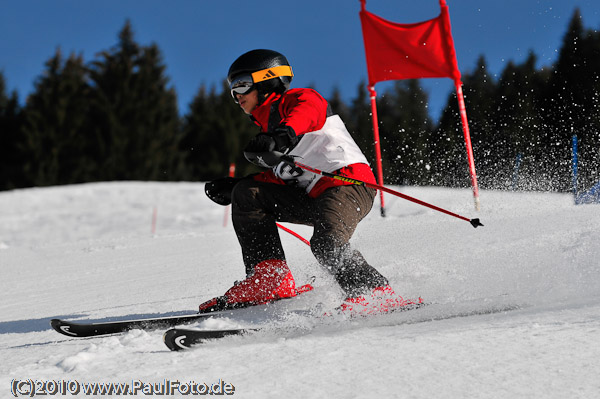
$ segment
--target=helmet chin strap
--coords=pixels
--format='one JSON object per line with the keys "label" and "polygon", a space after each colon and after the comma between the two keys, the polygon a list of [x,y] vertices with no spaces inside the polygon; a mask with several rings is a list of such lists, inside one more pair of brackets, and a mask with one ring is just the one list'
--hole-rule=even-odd
{"label": "helmet chin strap", "polygon": [[257,95],[258,101],[258,105],[262,105],[270,95],[272,93],[264,93],[262,90],[258,89],[257,88],[258,92],[258,97]]}
{"label": "helmet chin strap", "polygon": [[282,81],[278,78],[272,79],[256,83],[255,85],[257,89],[258,93],[258,104],[261,105],[272,93],[276,93],[281,94],[285,92],[286,88]]}

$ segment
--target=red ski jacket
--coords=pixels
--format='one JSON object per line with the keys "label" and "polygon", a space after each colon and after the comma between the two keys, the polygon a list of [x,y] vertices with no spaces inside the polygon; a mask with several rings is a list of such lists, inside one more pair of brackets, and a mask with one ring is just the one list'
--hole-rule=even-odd
{"label": "red ski jacket", "polygon": [[[320,130],[326,123],[328,103],[322,96],[313,89],[298,88],[289,90],[282,94],[273,93],[260,105],[251,114],[253,121],[261,128],[261,132],[267,132],[268,128],[270,113],[273,103],[281,99],[278,108],[281,118],[280,124],[292,127],[297,136]],[[339,169],[336,174],[375,184],[375,177],[369,165],[364,163],[355,163]],[[308,193],[310,197],[316,198],[327,189],[336,186],[353,184],[335,179],[321,178]],[[279,184],[287,184],[273,173],[273,169],[254,176],[255,180]]]}

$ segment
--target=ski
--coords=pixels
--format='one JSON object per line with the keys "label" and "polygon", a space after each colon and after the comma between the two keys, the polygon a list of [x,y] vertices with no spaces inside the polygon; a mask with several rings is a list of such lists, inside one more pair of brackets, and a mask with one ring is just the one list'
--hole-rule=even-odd
{"label": "ski", "polygon": [[[163,336],[163,341],[168,348],[173,351],[178,351],[192,348],[193,346],[201,344],[207,341],[232,336],[240,336],[249,335],[264,330],[264,327],[255,327],[251,328],[215,329],[205,330],[182,328],[173,328],[166,331]],[[431,322],[476,316],[481,316],[514,311],[523,308],[517,305],[501,305],[485,308],[473,309],[442,314],[433,314],[429,315],[426,313],[417,318],[412,318],[395,323],[393,325],[410,325],[420,323]],[[375,315],[368,315],[353,317],[350,320],[368,319],[374,317],[381,317],[396,313],[408,312],[414,310],[421,309],[431,304],[421,302],[410,305],[405,308]],[[289,332],[289,329],[283,328],[282,331]],[[326,315],[323,320],[329,319]],[[273,332],[277,329],[271,329]]]}
{"label": "ski", "polygon": [[[236,312],[253,308],[254,306],[240,307],[233,309],[203,313],[183,314],[150,318],[133,319],[125,320],[114,320],[94,322],[80,322],[58,319],[52,319],[50,322],[51,327],[58,332],[69,337],[91,337],[115,334],[126,332],[133,329],[140,329],[149,330],[174,327],[178,325],[194,323],[203,319],[213,317],[227,317],[234,316]],[[312,284],[305,284],[297,289],[298,295],[288,298],[279,299],[269,303],[274,303],[283,300],[292,299],[313,289]]]}
{"label": "ski", "polygon": [[[168,348],[173,351],[188,349],[195,345],[201,344],[208,340],[222,338],[234,335],[245,335],[260,331],[264,328],[258,327],[253,328],[221,329],[204,330],[184,328],[174,328],[167,330],[163,336],[163,341]],[[428,304],[424,302],[414,302],[383,314],[372,315],[352,316],[351,319],[357,319],[376,316],[382,316],[388,314],[399,312],[404,312],[418,309]],[[326,321],[334,314],[332,313],[326,313],[322,316]]]}
{"label": "ski", "polygon": [[183,324],[187,324],[198,321],[204,318],[213,317],[222,317],[231,315],[232,311],[226,312],[199,313],[170,316],[125,320],[86,323],[57,319],[52,319],[50,322],[51,327],[58,332],[69,337],[89,337],[107,335],[121,333],[134,329],[143,329],[147,330],[152,329],[167,328]]}

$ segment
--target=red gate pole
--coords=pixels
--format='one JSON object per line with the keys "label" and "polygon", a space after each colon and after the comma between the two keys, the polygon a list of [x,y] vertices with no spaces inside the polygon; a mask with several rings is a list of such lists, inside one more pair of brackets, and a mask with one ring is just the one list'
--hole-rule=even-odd
{"label": "red gate pole", "polygon": [[[368,86],[368,88],[370,95],[372,115],[374,142],[376,159],[377,167],[377,180],[379,185],[383,186],[383,181],[382,162],[380,144],[377,110],[376,105],[376,92],[374,86]],[[382,217],[385,217],[385,211],[383,191],[379,191],[380,196],[381,206],[380,212]]]}
{"label": "red gate pole", "polygon": [[478,184],[474,161],[473,152],[465,105],[463,93],[460,81],[455,81],[455,85],[456,89],[460,115],[463,129],[464,136],[468,159],[469,171],[471,180],[471,184],[474,198],[475,208],[478,212],[480,209],[480,204]]}

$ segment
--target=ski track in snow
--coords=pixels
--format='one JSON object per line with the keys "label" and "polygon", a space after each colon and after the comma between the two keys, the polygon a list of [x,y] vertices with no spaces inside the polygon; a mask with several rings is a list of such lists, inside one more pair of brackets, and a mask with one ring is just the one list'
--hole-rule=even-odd
{"label": "ski track in snow", "polygon": [[[223,338],[184,352],[170,352],[162,342],[162,331],[132,331],[121,335],[75,340],[50,330],[50,318],[97,319],[149,316],[196,309],[199,303],[228,289],[234,281],[243,278],[242,256],[230,221],[224,226],[225,209],[206,199],[202,183],[111,182],[0,192],[0,264],[2,275],[0,298],[0,397],[11,397],[12,379],[159,383],[166,379],[213,384],[220,379],[235,386],[234,398],[596,398],[600,391],[600,205],[575,206],[569,194],[481,191],[482,211],[474,212],[470,190],[404,187],[400,191],[468,217],[479,217],[485,226],[475,229],[468,223],[386,194],[387,218],[381,218],[377,208],[359,226],[351,243],[389,279],[397,292],[408,298],[421,297],[433,304],[417,310],[361,320],[323,322],[287,311],[335,307],[342,298],[332,279],[320,269],[306,245],[284,232],[280,233],[291,268],[299,285],[316,275],[315,290],[299,298],[254,311],[235,319],[209,320],[193,325],[199,328],[243,327],[267,323],[269,328],[254,335]],[[305,226],[285,225],[309,239],[312,229]],[[468,312],[505,309],[494,313],[464,316]],[[155,234],[151,233],[153,209],[158,215]]]}

